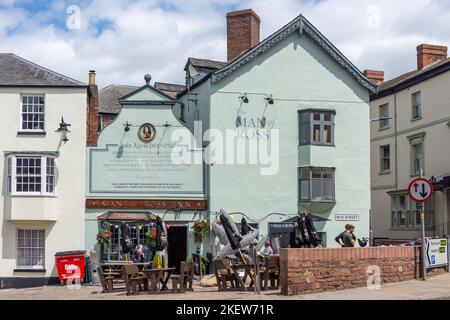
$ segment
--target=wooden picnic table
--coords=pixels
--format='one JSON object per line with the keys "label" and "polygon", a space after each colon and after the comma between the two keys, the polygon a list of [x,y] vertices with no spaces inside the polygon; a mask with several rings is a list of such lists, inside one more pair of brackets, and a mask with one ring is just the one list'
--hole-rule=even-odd
{"label": "wooden picnic table", "polygon": [[161,283],[161,289],[158,291],[167,291],[169,290],[167,284],[172,274],[176,269],[177,268],[162,268],[158,269],[145,269],[141,272],[147,275],[148,275],[149,283],[150,284],[149,289],[150,291],[155,292],[157,291],[157,287],[158,283]]}
{"label": "wooden picnic table", "polygon": [[[152,262],[135,263],[131,263],[121,262],[109,262],[103,263],[101,267],[103,271],[103,275],[106,277],[109,289],[109,291],[114,291],[118,289],[124,289],[123,284],[123,274],[122,267],[127,264],[136,264],[141,268],[145,268],[152,265]],[[116,286],[119,285],[119,287]]]}
{"label": "wooden picnic table", "polygon": [[[252,273],[252,269],[254,269],[254,264],[250,264],[239,263],[230,265],[230,267],[237,278],[241,288],[245,291],[248,291],[248,289],[254,288],[255,280],[255,275],[253,271]],[[248,287],[245,284],[247,277],[250,277],[251,281]],[[239,270],[244,270],[244,274],[242,278],[239,273],[240,273]]]}

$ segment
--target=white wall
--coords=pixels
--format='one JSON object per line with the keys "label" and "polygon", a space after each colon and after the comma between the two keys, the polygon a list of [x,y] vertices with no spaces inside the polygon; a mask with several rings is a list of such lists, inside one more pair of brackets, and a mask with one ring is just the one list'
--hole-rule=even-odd
{"label": "white wall", "polygon": [[[84,249],[84,207],[86,124],[86,88],[0,88],[0,134],[2,138],[0,146],[1,151],[59,151],[59,156],[56,160],[57,175],[56,196],[47,198],[37,197],[16,197],[7,195],[5,187],[5,156],[0,160],[0,179],[2,183],[2,191],[0,205],[0,277],[20,276],[57,276],[53,255],[58,251],[77,250]],[[18,228],[46,229],[45,250],[45,273],[34,273],[30,274],[18,273],[13,271],[16,267],[16,232]],[[45,94],[45,120],[46,136],[17,136],[20,124],[20,103],[21,94]],[[61,135],[55,132],[58,128],[63,115],[65,122],[71,124],[68,143],[61,143]],[[16,211],[12,221],[10,216],[5,216],[5,210],[9,210],[11,203],[15,206]]]}

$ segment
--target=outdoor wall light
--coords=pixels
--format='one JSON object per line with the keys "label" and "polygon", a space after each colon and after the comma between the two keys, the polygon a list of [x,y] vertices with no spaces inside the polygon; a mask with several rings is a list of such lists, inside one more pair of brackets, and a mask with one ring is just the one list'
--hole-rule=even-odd
{"label": "outdoor wall light", "polygon": [[266,100],[268,104],[272,105],[274,104],[274,100],[272,96],[272,94],[269,95],[269,96],[264,99]]}
{"label": "outdoor wall light", "polygon": [[248,102],[249,104],[249,100],[247,94],[248,93],[245,93],[238,98],[241,99],[242,102],[247,104]]}
{"label": "outdoor wall light", "polygon": [[124,123],[124,130],[125,132],[129,132],[132,125],[127,121],[125,125]]}
{"label": "outdoor wall light", "polygon": [[70,132],[68,128],[69,126],[70,128],[71,124],[65,122],[63,117],[61,117],[61,123],[59,124],[59,128],[54,132],[61,133],[62,135],[62,141],[65,143],[69,141],[69,140],[67,137],[67,133]]}

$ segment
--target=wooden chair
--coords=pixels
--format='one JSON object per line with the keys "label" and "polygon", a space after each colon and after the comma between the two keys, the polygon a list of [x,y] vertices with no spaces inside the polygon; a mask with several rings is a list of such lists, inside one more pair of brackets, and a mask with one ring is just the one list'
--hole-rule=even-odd
{"label": "wooden chair", "polygon": [[114,278],[113,276],[105,275],[102,267],[98,267],[97,270],[100,280],[103,289],[102,293],[108,293],[112,292],[113,288],[113,282]]}
{"label": "wooden chair", "polygon": [[171,275],[172,285],[172,293],[183,293],[187,290],[189,291],[193,291],[193,282],[194,272],[195,266],[193,262],[182,261],[180,265],[180,275]]}
{"label": "wooden chair", "polygon": [[122,269],[123,271],[123,281],[124,279],[127,295],[132,295],[137,294],[138,290],[148,290],[148,277],[140,274],[138,266],[134,264],[127,265],[123,265]]}
{"label": "wooden chair", "polygon": [[[278,290],[280,287],[279,279],[280,265],[280,256],[268,256],[263,258],[265,262],[264,266],[260,272],[261,276],[261,286],[262,290]],[[270,280],[270,288],[268,285]]]}
{"label": "wooden chair", "polygon": [[216,279],[219,291],[226,291],[228,287],[226,282],[229,282],[231,287],[235,288],[239,287],[239,283],[235,273],[230,269],[230,263],[228,259],[223,260],[221,259],[217,259],[213,261],[213,265]]}

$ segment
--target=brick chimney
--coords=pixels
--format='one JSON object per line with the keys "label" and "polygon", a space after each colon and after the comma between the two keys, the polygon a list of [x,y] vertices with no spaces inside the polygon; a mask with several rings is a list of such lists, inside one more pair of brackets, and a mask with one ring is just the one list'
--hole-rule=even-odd
{"label": "brick chimney", "polygon": [[96,72],[93,70],[89,70],[89,77],[87,109],[87,140],[86,142],[88,146],[94,146],[97,144],[98,130],[99,108],[99,104],[98,87],[96,84]]}
{"label": "brick chimney", "polygon": [[420,70],[433,63],[437,61],[443,60],[447,58],[447,53],[448,49],[447,46],[443,46],[426,44],[422,44],[417,47],[417,69]]}
{"label": "brick chimney", "polygon": [[377,85],[384,82],[384,71],[370,70],[364,70],[363,72],[364,76]]}
{"label": "brick chimney", "polygon": [[257,45],[260,41],[260,19],[256,13],[251,9],[244,10],[227,13],[227,60],[230,61],[244,52]]}

